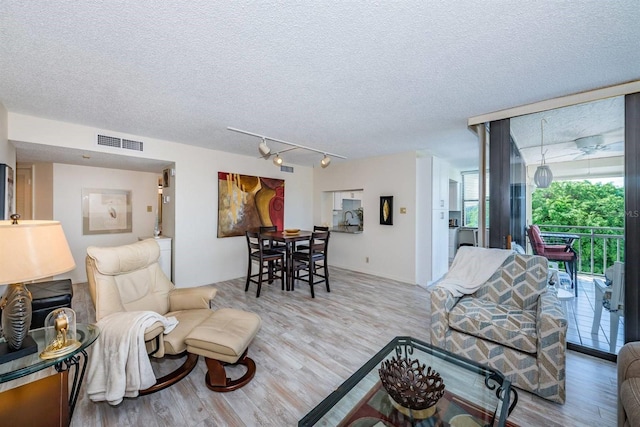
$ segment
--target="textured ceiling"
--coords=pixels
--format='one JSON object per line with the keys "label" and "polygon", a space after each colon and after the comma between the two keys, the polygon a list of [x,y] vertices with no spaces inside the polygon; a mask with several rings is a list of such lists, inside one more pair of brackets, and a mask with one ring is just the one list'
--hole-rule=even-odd
{"label": "textured ceiling", "polygon": [[543,152],[547,163],[556,163],[579,160],[588,156],[592,159],[605,157],[620,156],[624,153],[624,97],[620,96],[558,109],[517,117],[510,120],[511,134],[523,157],[526,164],[535,163],[540,163]]}
{"label": "textured ceiling", "polygon": [[[336,153],[352,159],[412,150],[429,150],[463,169],[477,166],[476,139],[465,125],[468,117],[600,87],[640,79],[640,11],[637,0],[613,1],[409,1],[382,2],[364,1],[243,1],[225,2],[199,1],[180,2],[114,1],[5,1],[0,2],[0,100],[9,111],[254,156],[259,139],[227,131],[229,126]],[[318,165],[320,154],[296,150],[283,155],[287,163]]]}

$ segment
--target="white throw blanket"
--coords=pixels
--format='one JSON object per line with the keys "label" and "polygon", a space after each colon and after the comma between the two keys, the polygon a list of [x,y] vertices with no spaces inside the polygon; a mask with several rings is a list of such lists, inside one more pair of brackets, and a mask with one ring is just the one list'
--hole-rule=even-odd
{"label": "white throw blanket", "polygon": [[444,277],[437,285],[448,289],[456,298],[466,294],[471,294],[480,288],[504,262],[508,256],[512,254],[513,250],[494,249],[466,246],[460,247],[448,272]]}
{"label": "white throw blanket", "polygon": [[138,396],[139,391],[151,387],[156,381],[145,346],[144,337],[145,330],[157,321],[162,322],[165,328],[164,333],[169,333],[179,323],[175,317],[167,318],[157,313],[150,311],[135,311],[114,313],[103,318],[96,324],[100,329],[100,334],[92,348],[92,353],[89,364],[87,390],[89,397],[93,402],[106,401],[112,405],[117,405],[126,397],[134,397]]}

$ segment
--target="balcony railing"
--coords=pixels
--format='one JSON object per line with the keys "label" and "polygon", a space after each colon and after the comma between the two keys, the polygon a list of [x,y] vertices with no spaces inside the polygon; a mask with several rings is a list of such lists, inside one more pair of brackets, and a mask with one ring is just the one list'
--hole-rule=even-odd
{"label": "balcony railing", "polygon": [[620,227],[603,227],[581,226],[553,225],[538,225],[542,231],[569,233],[578,235],[581,238],[573,243],[573,248],[578,254],[578,273],[593,275],[602,275],[606,269],[616,261],[624,261],[624,228]]}

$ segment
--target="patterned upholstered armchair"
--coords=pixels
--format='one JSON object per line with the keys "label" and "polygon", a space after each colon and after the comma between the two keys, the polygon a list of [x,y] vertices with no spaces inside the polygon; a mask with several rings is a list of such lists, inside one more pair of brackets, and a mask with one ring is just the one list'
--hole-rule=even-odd
{"label": "patterned upholstered armchair", "polygon": [[546,292],[547,260],[540,256],[513,254],[508,256],[487,282],[472,294],[456,297],[447,289],[436,285],[431,292],[431,344],[499,370],[517,387],[534,393],[546,399],[560,403],[565,403],[565,369],[567,321],[556,294]]}

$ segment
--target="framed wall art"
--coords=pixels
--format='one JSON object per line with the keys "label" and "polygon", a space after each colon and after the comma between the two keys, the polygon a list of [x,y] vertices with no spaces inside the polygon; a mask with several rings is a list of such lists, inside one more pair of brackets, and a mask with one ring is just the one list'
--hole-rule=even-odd
{"label": "framed wall art", "polygon": [[131,190],[93,189],[82,189],[83,235],[103,234],[126,233],[132,232],[132,217],[131,194]]}
{"label": "framed wall art", "polygon": [[393,196],[380,196],[380,225],[393,225]]}
{"label": "framed wall art", "polygon": [[170,169],[165,169],[163,170],[162,181],[162,187],[164,188],[168,188],[170,187],[171,171]]}
{"label": "framed wall art", "polygon": [[261,226],[276,226],[278,230],[283,230],[284,222],[284,180],[223,172],[218,172],[218,226],[217,237],[219,238],[244,235],[247,230],[256,230]]}

